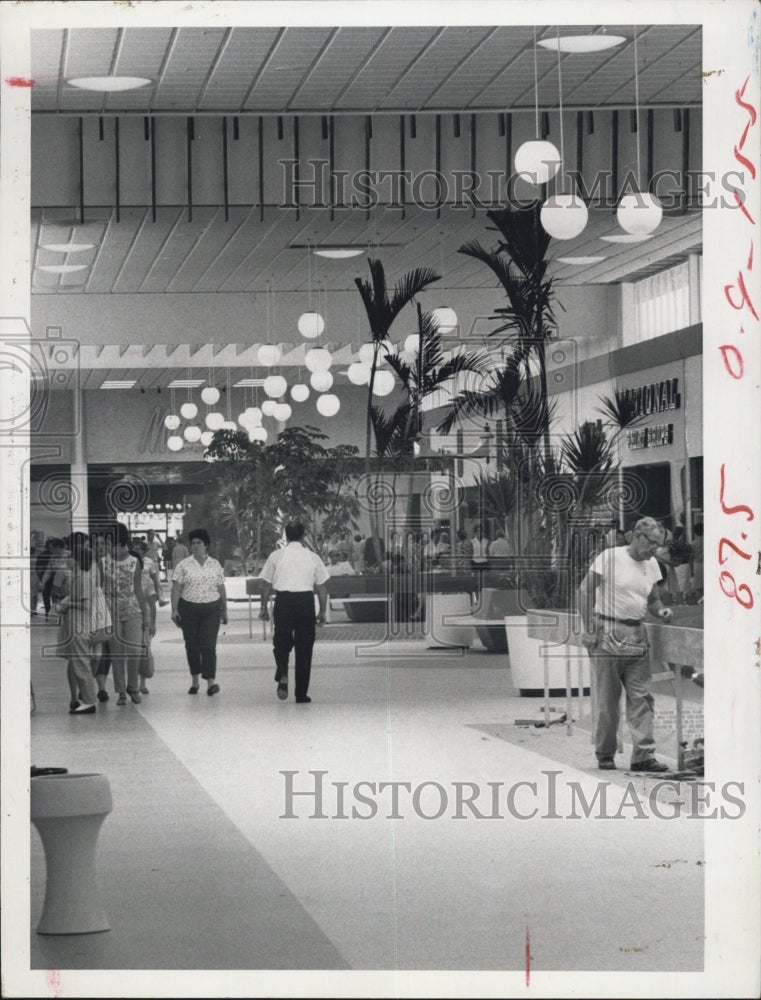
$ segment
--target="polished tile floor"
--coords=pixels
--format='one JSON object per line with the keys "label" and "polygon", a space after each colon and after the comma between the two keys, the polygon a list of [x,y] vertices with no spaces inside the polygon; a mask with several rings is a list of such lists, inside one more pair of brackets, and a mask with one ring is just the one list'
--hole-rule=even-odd
{"label": "polished tile floor", "polygon": [[[476,642],[470,650],[430,649],[424,641],[317,641],[309,706],[276,700],[271,648],[257,621],[250,640],[246,610],[239,606],[218,645],[220,694],[190,696],[181,637],[162,608],[154,649],[157,671],[141,704],[117,707],[114,696],[91,717],[70,717],[63,662],[39,654],[54,632],[43,624],[32,628],[32,677],[37,708],[31,718],[31,763],[106,774],[115,804],[101,831],[98,848],[99,888],[112,930],[98,934],[46,937],[35,933],[44,899],[45,861],[36,830],[31,841],[31,969],[64,970],[421,970],[546,971],[698,971],[703,965],[703,826],[686,818],[659,821],[648,797],[653,780],[595,770],[586,699],[574,730],[517,728],[514,719],[539,716],[541,701],[516,697],[506,655],[488,653]],[[673,763],[673,744],[664,742],[658,754]],[[579,796],[591,803],[602,794],[585,818]],[[668,706],[670,695],[662,693],[657,706]]]}

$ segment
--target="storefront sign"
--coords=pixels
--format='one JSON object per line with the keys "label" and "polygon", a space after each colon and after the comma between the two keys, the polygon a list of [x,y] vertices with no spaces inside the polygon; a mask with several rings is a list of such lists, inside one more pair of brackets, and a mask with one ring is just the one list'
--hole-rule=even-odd
{"label": "storefront sign", "polygon": [[622,391],[627,402],[631,402],[635,408],[637,416],[646,416],[654,413],[677,409],[681,407],[681,397],[678,391],[678,377]]}
{"label": "storefront sign", "polygon": [[634,450],[663,446],[673,443],[673,424],[663,424],[641,429],[630,430],[627,435],[627,442],[629,449]]}

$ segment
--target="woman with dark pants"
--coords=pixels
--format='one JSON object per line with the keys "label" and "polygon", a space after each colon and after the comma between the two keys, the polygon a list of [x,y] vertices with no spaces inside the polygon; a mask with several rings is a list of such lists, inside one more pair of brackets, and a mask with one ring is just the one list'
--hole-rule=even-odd
{"label": "woman with dark pants", "polygon": [[227,600],[222,567],[218,561],[207,554],[211,539],[205,529],[195,529],[189,533],[190,555],[181,561],[174,570],[172,578],[172,620],[182,629],[192,682],[188,694],[198,694],[200,676],[207,680],[207,695],[219,693],[219,686],[216,682],[216,642],[220,624],[227,624]]}

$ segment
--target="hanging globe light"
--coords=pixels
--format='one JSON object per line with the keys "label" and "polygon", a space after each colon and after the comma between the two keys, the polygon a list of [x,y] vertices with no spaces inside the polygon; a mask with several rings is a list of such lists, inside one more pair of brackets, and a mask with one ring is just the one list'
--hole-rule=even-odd
{"label": "hanging globe light", "polygon": [[286,391],[287,387],[287,383],[284,377],[279,375],[273,375],[266,378],[263,385],[264,391],[268,396],[276,399],[281,397]]}
{"label": "hanging globe light", "polygon": [[182,449],[183,445],[183,438],[177,435],[171,435],[167,440],[167,446],[170,451],[176,452]]}
{"label": "hanging globe light", "polygon": [[540,220],[543,227],[550,236],[559,239],[571,239],[579,235],[586,226],[588,219],[588,208],[581,197],[573,193],[552,195],[544,203],[540,212]]}
{"label": "hanging globe light", "polygon": [[546,184],[557,172],[561,164],[560,153],[553,143],[546,140],[535,139],[523,143],[516,152],[514,162],[516,173],[520,175],[527,181],[535,185]]}
{"label": "hanging globe light", "polygon": [[198,412],[197,405],[191,402],[188,402],[181,405],[180,412],[182,417],[188,420],[191,420],[195,418]]}
{"label": "hanging globe light", "polygon": [[333,384],[333,375],[328,371],[319,371],[311,374],[310,379],[310,384],[315,391],[320,393],[329,391]]}
{"label": "hanging globe light", "polygon": [[360,362],[368,367],[372,365],[375,354],[375,344],[364,344],[360,346],[358,354]]}
{"label": "hanging globe light", "polygon": [[217,403],[220,397],[220,393],[219,390],[212,386],[207,386],[202,389],[201,394],[201,398],[204,403],[208,405],[213,405]]}
{"label": "hanging globe light", "polygon": [[205,416],[205,423],[206,427],[213,432],[221,429],[224,423],[224,417],[222,413],[217,411],[212,411]]}
{"label": "hanging globe light", "polygon": [[281,349],[275,345],[263,345],[258,348],[257,356],[259,363],[263,366],[272,366],[276,365],[280,362],[282,355]]}
{"label": "hanging globe light", "polygon": [[369,383],[371,369],[368,365],[361,363],[355,362],[350,364],[347,373],[349,381],[356,385],[361,385]]}
{"label": "hanging globe light", "polygon": [[392,373],[386,370],[376,371],[373,386],[373,394],[380,396],[385,396],[389,394],[393,391],[395,383],[395,379]]}
{"label": "hanging globe light", "polygon": [[634,236],[643,236],[651,234],[659,225],[662,219],[663,211],[660,201],[653,194],[636,192],[622,196],[616,215],[619,225],[628,233]]}
{"label": "hanging globe light", "polygon": [[297,327],[302,336],[306,338],[312,339],[320,336],[325,328],[325,324],[324,320],[320,314],[316,312],[307,312],[300,316],[297,323]]}
{"label": "hanging globe light", "polygon": [[331,367],[333,360],[330,351],[324,348],[314,348],[307,351],[305,355],[305,365],[310,372],[326,371]]}
{"label": "hanging globe light", "polygon": [[246,411],[244,411],[238,415],[237,422],[239,425],[247,429],[248,425],[250,422],[250,414]]}
{"label": "hanging globe light", "polygon": [[448,307],[438,307],[433,310],[431,315],[434,322],[437,326],[439,333],[444,334],[453,332],[457,327],[458,321],[457,316],[454,310]]}
{"label": "hanging globe light", "polygon": [[183,435],[186,441],[194,443],[200,440],[202,432],[201,429],[198,425],[188,425],[184,430]]}
{"label": "hanging globe light", "polygon": [[418,354],[420,343],[420,338],[419,334],[411,334],[404,340],[404,351],[409,354]]}
{"label": "hanging globe light", "polygon": [[268,437],[268,431],[262,427],[254,427],[249,433],[249,442],[265,442]]}
{"label": "hanging globe light", "polygon": [[238,430],[238,425],[233,421],[225,421],[222,426],[222,429],[230,431],[237,432]]}
{"label": "hanging globe light", "polygon": [[292,409],[288,403],[277,403],[275,409],[273,416],[279,422],[285,422],[292,416]]}
{"label": "hanging globe light", "polygon": [[213,440],[214,435],[212,431],[207,430],[202,433],[200,439],[201,444],[206,447],[210,446]]}
{"label": "hanging globe light", "polygon": [[179,428],[181,422],[179,416],[172,414],[165,416],[164,423],[165,427],[169,430],[175,430]]}
{"label": "hanging globe light", "polygon": [[302,383],[294,385],[291,389],[291,395],[295,402],[304,402],[309,397],[310,393],[309,387]]}
{"label": "hanging globe light", "polygon": [[263,402],[261,407],[263,415],[272,417],[274,414],[274,410],[277,404],[274,399],[268,399]]}
{"label": "hanging globe light", "polygon": [[251,406],[246,409],[245,413],[247,416],[248,423],[253,427],[261,425],[262,419],[262,410],[256,406]]}
{"label": "hanging globe light", "polygon": [[317,398],[316,405],[317,409],[323,416],[328,417],[334,416],[340,410],[340,400],[336,395],[328,393],[321,395]]}

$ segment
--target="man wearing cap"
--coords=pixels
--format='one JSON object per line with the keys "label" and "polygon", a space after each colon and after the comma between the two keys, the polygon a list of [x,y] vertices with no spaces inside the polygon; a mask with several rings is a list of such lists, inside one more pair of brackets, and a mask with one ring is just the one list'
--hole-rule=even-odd
{"label": "man wearing cap", "polygon": [[632,738],[631,770],[652,773],[668,771],[668,766],[655,759],[653,698],[649,690],[651,673],[643,619],[648,611],[669,624],[673,612],[662,604],[658,588],[662,574],[654,554],[667,538],[665,528],[652,518],[644,517],[635,524],[629,544],[605,549],[596,556],[578,591],[578,605],[583,630],[582,641],[589,651],[594,672],[597,701],[595,745],[599,769],[614,770],[622,686],[626,693],[626,715]]}
{"label": "man wearing cap", "polygon": [[[295,699],[297,703],[308,703],[312,700],[308,695],[313,647],[316,636],[316,624],[324,625],[327,606],[327,589],[325,585],[329,574],[321,558],[302,543],[306,528],[299,521],[285,525],[286,546],[276,550],[267,558],[260,574],[263,583],[259,619],[269,621],[268,601],[272,589],[276,592],[273,608],[273,649],[276,665],[275,681],[278,685],[277,696],[281,701],[288,698],[288,662],[291,649],[295,649]],[[319,615],[315,618],[313,594],[316,588],[319,600]]]}

